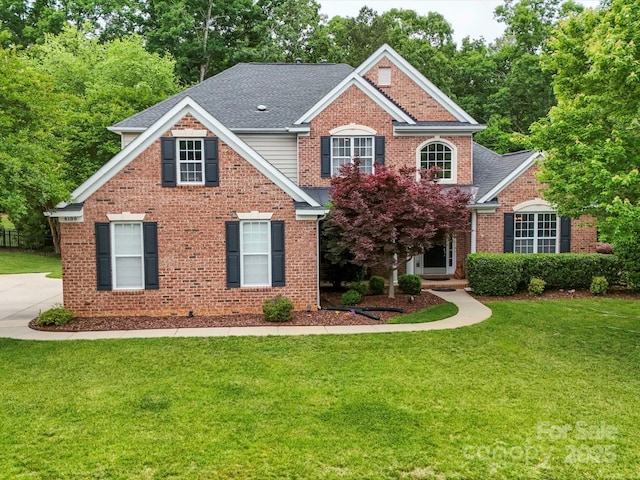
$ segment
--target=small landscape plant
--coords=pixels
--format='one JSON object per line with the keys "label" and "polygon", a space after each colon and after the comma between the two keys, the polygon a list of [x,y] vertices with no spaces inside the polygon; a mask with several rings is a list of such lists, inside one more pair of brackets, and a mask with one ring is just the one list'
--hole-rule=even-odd
{"label": "small landscape plant", "polygon": [[291,320],[294,307],[293,303],[287,298],[281,295],[278,295],[272,299],[265,299],[262,306],[264,320],[271,322],[286,322]]}
{"label": "small landscape plant", "polygon": [[372,276],[369,281],[369,290],[372,295],[380,295],[384,293],[385,283],[384,278],[379,276]]}
{"label": "small landscape plant", "polygon": [[349,290],[341,295],[341,301],[343,305],[355,305],[359,303],[362,299],[362,295],[358,291],[354,290]]}
{"label": "small landscape plant", "polygon": [[422,286],[422,280],[420,276],[413,274],[403,274],[398,279],[399,290],[403,293],[411,295],[416,295],[420,294]]}
{"label": "small landscape plant", "polygon": [[74,315],[72,311],[60,304],[56,304],[50,309],[46,311],[41,313],[38,317],[36,321],[37,325],[43,326],[46,325],[54,325],[61,326],[66,324],[72,319]]}
{"label": "small landscape plant", "polygon": [[354,281],[349,284],[348,287],[349,290],[354,290],[358,292],[362,296],[366,296],[369,292],[369,286],[367,282],[361,281]]}
{"label": "small landscape plant", "polygon": [[606,294],[608,290],[609,284],[606,278],[601,276],[597,276],[593,278],[590,287],[590,292],[595,295],[599,295]]}
{"label": "small landscape plant", "polygon": [[535,296],[539,296],[543,293],[546,286],[546,282],[540,278],[534,277],[529,281],[528,289],[529,295]]}

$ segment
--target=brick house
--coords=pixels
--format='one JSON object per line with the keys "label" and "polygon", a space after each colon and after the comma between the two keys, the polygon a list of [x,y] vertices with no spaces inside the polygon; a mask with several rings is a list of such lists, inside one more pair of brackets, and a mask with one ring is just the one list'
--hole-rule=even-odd
{"label": "brick house", "polygon": [[109,128],[121,136],[122,150],[72,193],[74,203],[58,205],[52,215],[60,218],[65,306],[82,316],[211,314],[260,311],[262,300],[280,294],[289,297],[298,309],[319,307],[318,224],[327,212],[330,178],[342,164],[358,156],[365,171],[373,171],[375,164],[441,167],[442,183],[462,186],[472,192],[470,230],[407,262],[406,271],[421,274],[454,274],[469,252],[595,252],[596,229],[557,217],[552,207],[541,199],[534,175],[537,153],[529,151],[506,155],[497,154],[473,142],[472,134],[484,128],[386,44],[356,69],[344,64],[239,64]]}

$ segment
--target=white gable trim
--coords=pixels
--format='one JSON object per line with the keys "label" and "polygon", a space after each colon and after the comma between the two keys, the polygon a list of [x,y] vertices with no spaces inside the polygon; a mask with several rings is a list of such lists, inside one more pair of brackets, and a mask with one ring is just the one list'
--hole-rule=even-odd
{"label": "white gable trim", "polygon": [[534,165],[536,159],[542,155],[541,152],[535,152],[530,156],[526,160],[485,195],[477,201],[478,204],[490,201],[508,186],[524,172]]}
{"label": "white gable trim", "polygon": [[462,122],[468,122],[474,124],[479,123],[431,82],[392,48],[385,43],[354,71],[359,75],[363,75],[376,65],[382,59],[386,57],[427,93],[432,97],[457,119]]}
{"label": "white gable trim", "polygon": [[[150,146],[165,132],[187,114],[191,114],[219,138],[297,202],[305,202],[312,206],[321,206],[281,172],[273,166],[193,100],[189,97],[185,97],[168,112],[142,133],[87,180],[72,192],[72,197],[75,202],[83,202]],[[65,207],[66,203],[60,203],[57,208]],[[160,158],[157,165],[160,166]]]}
{"label": "white gable trim", "polygon": [[415,121],[406,113],[385,96],[376,88],[358,74],[353,72],[335,87],[294,123],[298,124],[308,123],[334,101],[351,86],[355,86],[361,90],[382,108],[390,114],[394,120],[411,124],[415,124]]}

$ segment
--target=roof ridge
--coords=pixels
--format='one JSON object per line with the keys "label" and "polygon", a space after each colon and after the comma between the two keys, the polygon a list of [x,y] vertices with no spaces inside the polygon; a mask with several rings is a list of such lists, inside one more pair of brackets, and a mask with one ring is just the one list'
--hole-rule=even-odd
{"label": "roof ridge", "polygon": [[514,152],[510,152],[500,155],[503,157],[515,155],[519,155],[520,154],[534,152],[534,150],[528,149],[524,149],[519,151]]}

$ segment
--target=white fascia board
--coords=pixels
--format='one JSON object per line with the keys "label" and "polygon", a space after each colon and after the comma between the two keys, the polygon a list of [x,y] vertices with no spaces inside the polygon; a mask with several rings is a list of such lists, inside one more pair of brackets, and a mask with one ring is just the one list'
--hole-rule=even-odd
{"label": "white fascia board", "polygon": [[391,47],[385,43],[366,60],[360,66],[356,68],[355,73],[363,75],[379,62],[382,58],[387,57],[410,78],[439,103],[450,113],[460,121],[465,121],[470,123],[477,124],[478,122],[474,119],[443,92],[431,82]]}
{"label": "white fascia board", "polygon": [[414,120],[391,101],[372,85],[357,73],[353,72],[335,87],[294,123],[299,124],[308,123],[335,100],[351,86],[355,86],[359,88],[375,102],[392,116],[395,120],[410,124],[415,124]]}
{"label": "white fascia board", "polygon": [[541,152],[535,152],[529,157],[519,166],[485,195],[477,201],[477,205],[491,200],[507,187],[516,179],[533,165],[535,161],[535,159],[541,156]]}
{"label": "white fascia board", "polygon": [[487,126],[476,124],[475,125],[457,126],[421,126],[417,125],[403,126],[394,126],[394,135],[397,136],[432,135],[469,135],[484,130]]}
{"label": "white fascia board", "polygon": [[110,127],[106,127],[108,131],[114,132],[115,133],[141,133],[148,129],[141,127],[120,127],[108,126]]}
{"label": "white fascia board", "polygon": [[72,198],[77,202],[83,202],[159,138],[162,134],[170,129],[175,123],[186,115],[191,114],[213,133],[296,201],[305,202],[312,206],[321,206],[282,173],[274,167],[220,122],[212,116],[196,102],[189,97],[185,97],[168,112],[147,129],[95,173],[91,177],[72,192]]}

